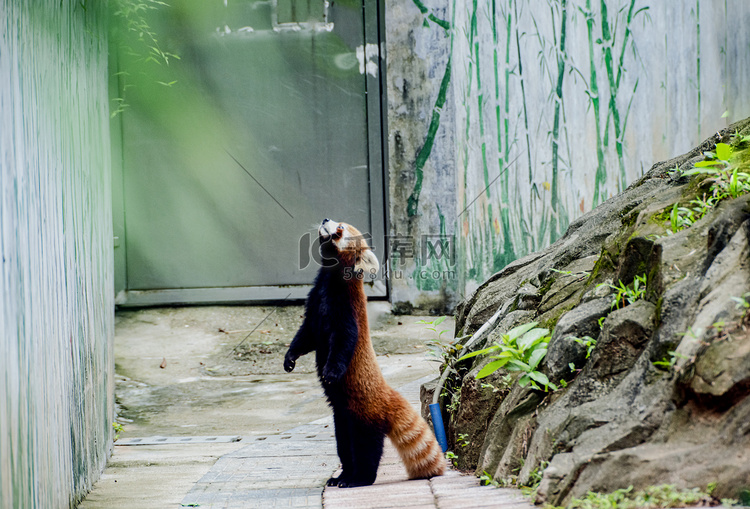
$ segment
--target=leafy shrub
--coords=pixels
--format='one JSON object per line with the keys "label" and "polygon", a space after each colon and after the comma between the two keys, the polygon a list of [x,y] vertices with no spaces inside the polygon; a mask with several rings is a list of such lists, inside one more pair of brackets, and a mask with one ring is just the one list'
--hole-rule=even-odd
{"label": "leafy shrub", "polygon": [[490,375],[499,369],[504,368],[510,372],[523,372],[517,383],[522,387],[530,385],[536,389],[543,387],[545,391],[550,389],[557,390],[557,386],[549,381],[548,377],[537,369],[547,352],[547,348],[550,338],[550,331],[545,328],[537,328],[537,322],[532,322],[513,329],[501,336],[500,340],[489,347],[462,356],[458,361],[481,355],[492,354],[489,358],[494,359],[478,372],[475,378],[480,379]]}

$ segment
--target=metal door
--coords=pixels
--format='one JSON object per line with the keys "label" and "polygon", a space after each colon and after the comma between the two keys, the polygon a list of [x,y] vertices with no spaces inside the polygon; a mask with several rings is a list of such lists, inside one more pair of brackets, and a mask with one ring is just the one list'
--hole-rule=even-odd
{"label": "metal door", "polygon": [[[245,301],[304,297],[318,266],[312,261],[307,265],[310,235],[325,216],[344,220],[371,234],[377,256],[384,261],[384,187],[378,7],[374,2],[310,0],[222,0],[197,2],[165,12],[154,22],[165,35],[160,44],[179,56],[164,69],[164,82],[159,76],[139,81],[130,91],[128,83],[149,64],[120,52],[119,86],[129,105],[121,115],[122,175],[115,171],[116,231],[116,283],[119,305],[146,305],[164,303]],[[370,294],[386,295],[385,284],[376,283]]]}

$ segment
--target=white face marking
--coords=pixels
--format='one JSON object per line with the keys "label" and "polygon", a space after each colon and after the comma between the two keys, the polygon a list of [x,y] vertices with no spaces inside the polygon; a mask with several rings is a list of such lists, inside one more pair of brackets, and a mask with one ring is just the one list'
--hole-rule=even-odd
{"label": "white face marking", "polygon": [[358,253],[357,261],[355,265],[355,269],[360,270],[367,274],[375,274],[379,269],[379,263],[377,258],[369,247],[365,238],[360,234],[355,234],[342,223],[326,219],[321,225],[318,230],[319,234],[323,239],[327,239],[331,237],[335,234],[339,234],[340,238],[333,238],[333,243],[340,252],[352,250]]}
{"label": "white face marking", "polygon": [[325,220],[321,225],[319,229],[319,234],[324,238],[328,238],[335,234],[340,234],[339,239],[333,238],[334,243],[340,251],[345,251],[351,249],[356,249],[358,246],[355,238],[344,224],[331,220]]}
{"label": "white face marking", "polygon": [[319,235],[326,238],[329,237],[335,233],[337,228],[340,223],[333,221],[329,219],[325,219],[319,228]]}

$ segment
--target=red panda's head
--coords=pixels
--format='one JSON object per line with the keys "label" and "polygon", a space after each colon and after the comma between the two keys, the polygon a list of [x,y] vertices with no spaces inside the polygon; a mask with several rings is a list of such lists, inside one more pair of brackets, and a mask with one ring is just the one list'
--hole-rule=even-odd
{"label": "red panda's head", "polygon": [[375,275],[379,269],[379,261],[368,245],[365,236],[358,230],[349,224],[333,221],[325,218],[319,228],[319,233],[321,244],[321,249],[325,251],[324,255],[333,256],[346,267],[353,267],[355,271],[361,271],[366,275]]}

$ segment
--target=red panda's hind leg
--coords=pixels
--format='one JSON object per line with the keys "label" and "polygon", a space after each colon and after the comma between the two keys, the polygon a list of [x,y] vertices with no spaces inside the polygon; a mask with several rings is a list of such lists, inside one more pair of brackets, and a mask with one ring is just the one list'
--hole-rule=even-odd
{"label": "red panda's hind leg", "polygon": [[334,406],[333,409],[334,425],[337,449],[337,453],[342,465],[342,472],[340,476],[336,477],[332,477],[326,482],[327,486],[337,486],[341,483],[346,483],[354,472],[354,464],[352,447],[351,424],[351,419],[349,416],[349,411],[345,408]]}
{"label": "red panda's hind leg", "polygon": [[385,435],[382,431],[358,418],[347,409],[334,409],[334,421],[337,444],[337,450],[342,466],[342,474],[338,477],[333,477],[327,481],[328,486],[337,486],[342,488],[371,485],[375,482],[378,468],[382,455]]}

